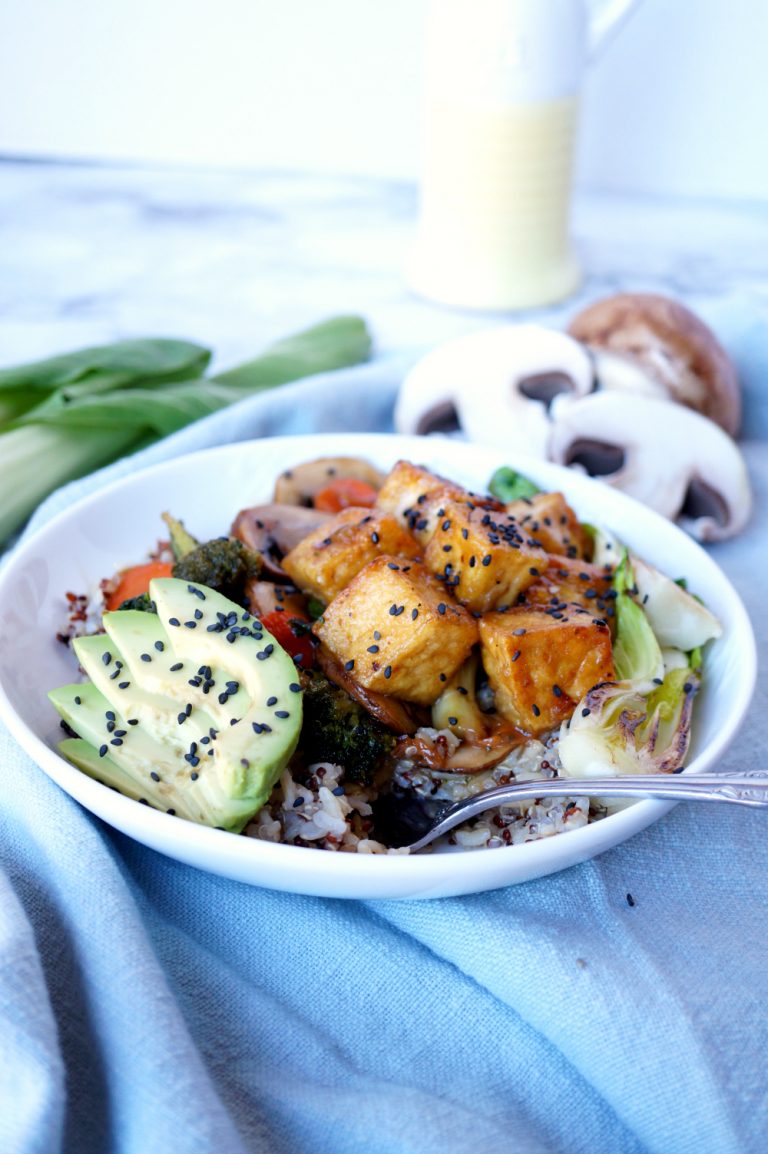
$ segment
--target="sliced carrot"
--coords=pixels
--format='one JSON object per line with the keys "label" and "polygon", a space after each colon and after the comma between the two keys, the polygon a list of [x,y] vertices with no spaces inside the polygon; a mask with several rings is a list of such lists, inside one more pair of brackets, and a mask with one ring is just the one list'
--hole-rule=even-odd
{"label": "sliced carrot", "polygon": [[354,478],[337,478],[315,495],[314,502],[315,508],[323,512],[336,513],[350,506],[371,507],[375,504],[377,497],[377,492],[372,486],[365,482]]}
{"label": "sliced carrot", "polygon": [[155,578],[171,576],[173,567],[171,563],[155,561],[131,567],[121,571],[117,576],[118,583],[106,598],[106,610],[111,611],[117,610],[124,601],[140,596],[148,591],[150,581]]}

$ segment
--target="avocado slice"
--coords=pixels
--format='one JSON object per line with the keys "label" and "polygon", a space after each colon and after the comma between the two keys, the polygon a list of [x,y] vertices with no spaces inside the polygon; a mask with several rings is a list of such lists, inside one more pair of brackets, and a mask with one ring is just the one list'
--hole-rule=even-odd
{"label": "avocado slice", "polygon": [[127,610],[104,614],[105,634],[77,639],[75,651],[90,681],[54,689],[48,696],[69,727],[79,736],[60,744],[61,752],[86,773],[132,797],[197,822],[239,832],[263,805],[296,747],[302,723],[302,697],[293,661],[257,619],[217,591],[172,577],[153,580],[150,592],[157,614]]}

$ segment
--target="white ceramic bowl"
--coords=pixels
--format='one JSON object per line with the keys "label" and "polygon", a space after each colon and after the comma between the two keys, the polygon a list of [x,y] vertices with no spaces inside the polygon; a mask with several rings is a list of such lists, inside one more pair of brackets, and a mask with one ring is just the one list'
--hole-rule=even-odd
{"label": "white ceramic bowl", "polygon": [[56,783],[86,808],[129,836],[180,861],[244,882],[305,894],[366,899],[439,897],[487,890],[539,877],[593,857],[654,822],[670,808],[670,803],[643,800],[587,827],[536,842],[504,848],[409,857],[344,854],[262,842],[189,823],[141,805],[88,778],[58,755],[56,745],[62,733],[45,691],[73,679],[73,655],[54,638],[65,617],[64,591],[86,592],[120,567],[140,560],[163,532],[159,515],[165,509],[184,519],[198,537],[225,533],[239,508],[269,499],[276,474],[293,464],[322,455],[363,455],[385,469],[402,457],[424,464],[475,489],[485,489],[495,467],[511,464],[545,488],[561,489],[583,519],[605,525],[641,555],[674,578],[682,575],[722,621],[725,634],[708,650],[703,690],[696,702],[689,771],[716,770],[719,757],[738,732],[753,691],[756,670],[755,643],[747,615],[735,590],[709,556],[675,526],[614,490],[557,466],[450,440],[360,434],[278,438],[229,445],[171,460],[112,484],[65,511],[14,552],[0,579],[0,714],[22,747]]}

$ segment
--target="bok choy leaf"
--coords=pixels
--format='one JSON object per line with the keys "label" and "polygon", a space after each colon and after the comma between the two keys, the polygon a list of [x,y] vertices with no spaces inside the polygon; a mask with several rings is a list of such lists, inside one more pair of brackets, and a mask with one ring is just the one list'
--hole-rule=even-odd
{"label": "bok choy leaf", "polygon": [[341,315],[274,343],[256,358],[215,377],[202,376],[210,360],[209,350],[189,342],[162,340],[127,341],[52,358],[24,367],[0,371],[0,546],[18,529],[44,497],[61,485],[256,392],[308,376],[357,364],[369,358],[372,340],[363,319]]}
{"label": "bok choy leaf", "polygon": [[596,686],[585,697],[561,730],[558,750],[564,776],[578,778],[615,774],[671,773],[683,767],[689,744],[692,704],[700,680],[691,668],[675,668],[651,693],[643,694],[627,682],[607,683]]}

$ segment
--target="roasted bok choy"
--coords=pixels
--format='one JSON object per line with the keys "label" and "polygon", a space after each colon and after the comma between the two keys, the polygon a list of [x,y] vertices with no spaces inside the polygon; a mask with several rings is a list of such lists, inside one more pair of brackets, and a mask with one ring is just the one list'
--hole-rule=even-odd
{"label": "roasted bok choy", "polygon": [[[575,777],[598,776],[610,771],[617,774],[674,772],[683,766],[689,745],[692,703],[698,688],[702,646],[722,632],[716,617],[681,585],[624,550],[613,577],[617,623],[613,649],[617,680],[593,687],[561,728],[559,751],[563,774]],[[615,541],[611,547],[615,557],[621,547]]]}

